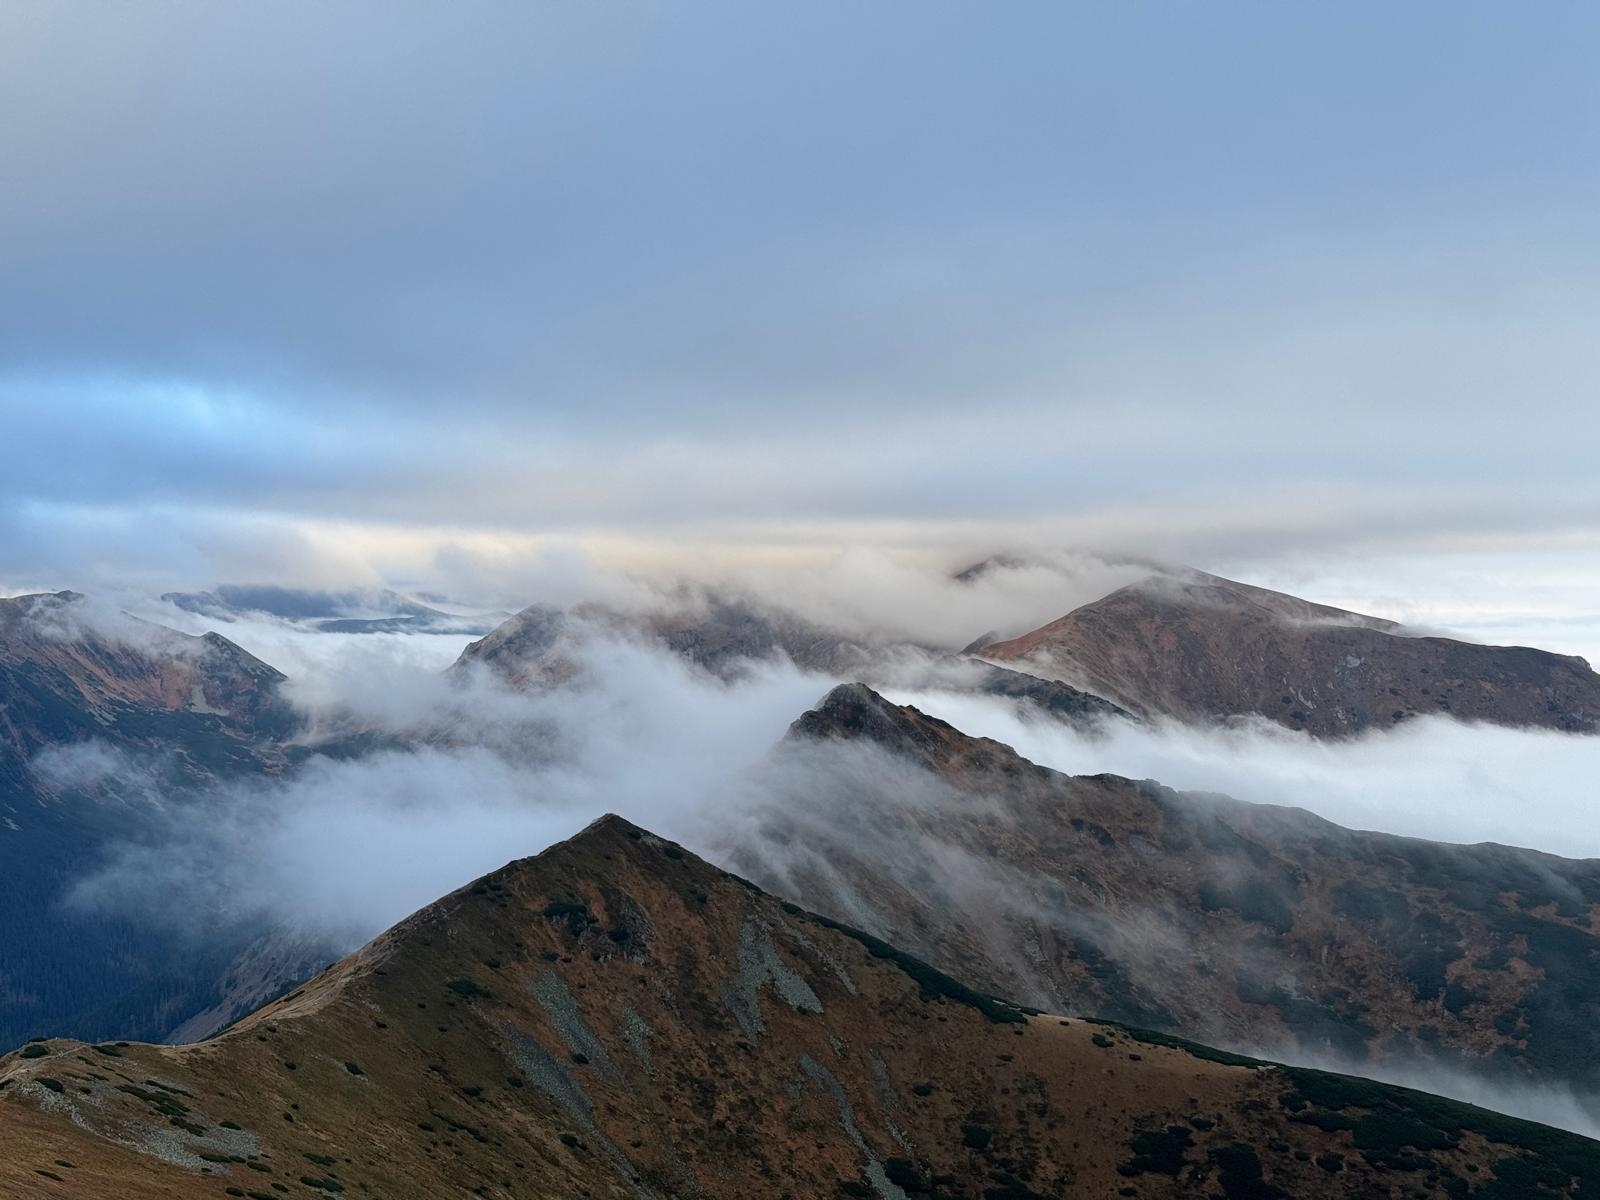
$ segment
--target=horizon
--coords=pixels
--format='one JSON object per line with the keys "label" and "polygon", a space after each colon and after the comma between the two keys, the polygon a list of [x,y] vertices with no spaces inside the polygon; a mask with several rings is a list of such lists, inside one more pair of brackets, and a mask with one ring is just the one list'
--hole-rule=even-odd
{"label": "horizon", "polygon": [[447,17],[426,5],[254,8],[103,8],[68,3],[0,12],[0,154],[28,178],[0,204],[0,406],[21,455],[0,480],[0,587],[159,592],[231,582],[422,587],[494,573],[536,581],[551,556],[632,572],[824,563],[855,547],[927,564],[1014,550],[1152,555],[1350,607],[1597,656],[1600,642],[1600,496],[1592,485],[1600,282],[1596,83],[1588,64],[1600,17],[1582,8],[1345,5],[1336,14],[1254,4],[1023,7],[1010,19],[975,21],[954,5],[748,10],[720,4],[578,12],[492,3]]}

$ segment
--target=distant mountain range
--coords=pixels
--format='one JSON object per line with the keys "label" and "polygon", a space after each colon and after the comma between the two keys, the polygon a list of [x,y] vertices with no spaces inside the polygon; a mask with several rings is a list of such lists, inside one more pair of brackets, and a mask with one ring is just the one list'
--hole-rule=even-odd
{"label": "distant mountain range", "polygon": [[1345,736],[1434,713],[1464,720],[1592,733],[1600,727],[1600,677],[1580,658],[1520,647],[1496,647],[1410,633],[1394,622],[1316,604],[1198,572],[1163,575],[1126,587],[1025,635],[976,648],[979,657],[1084,688],[1139,715],[1195,721],[1258,717],[1321,737]]}
{"label": "distant mountain range", "polygon": [[1404,1089],[1314,1071],[1277,1067],[1120,1026],[1048,1016],[984,994],[868,935],[808,913],[617,817],[605,817],[571,840],[490,874],[409,918],[362,950],[209,1042],[182,1048],[44,1040],[0,1060],[0,1188],[7,1197],[270,1198],[282,1195],[700,1197],[1042,1200],[1046,1197],[1221,1196],[1225,1200],[1405,1196],[1588,1196],[1600,1182],[1600,1143]]}
{"label": "distant mountain range", "polygon": [[[12,1044],[42,1029],[71,1029],[86,1036],[168,1037],[186,1027],[202,1034],[217,1024],[189,1025],[197,1013],[223,1005],[222,1022],[274,993],[282,981],[243,988],[236,958],[250,947],[256,957],[272,947],[281,971],[299,975],[328,961],[327,950],[286,950],[268,931],[240,927],[208,941],[152,927],[135,917],[84,912],[65,904],[67,889],[98,863],[101,847],[119,838],[137,837],[149,827],[151,793],[175,800],[220,779],[277,775],[287,768],[299,719],[280,693],[283,675],[216,633],[193,637],[99,609],[77,594],[67,592],[0,599],[0,912],[0,1044]],[[123,756],[107,775],[88,788],[61,766],[60,751],[85,746]]]}
{"label": "distant mountain range", "polygon": [[[1063,776],[880,695],[876,688],[947,690],[997,698],[1092,734],[1108,722],[1269,720],[1313,738],[1341,738],[1429,715],[1593,734],[1600,680],[1580,658],[1412,635],[1395,624],[1196,573],[1166,574],[1109,595],[1021,637],[957,647],[831,629],[729,591],[666,599],[654,611],[530,606],[465,648],[451,675],[544,690],[570,687],[592,637],[622,637],[661,647],[718,681],[782,660],[841,685],[795,723],[768,763],[809,789],[719,829],[716,855],[766,890],[823,915],[820,923],[668,848],[657,856],[721,882],[661,893],[655,838],[617,822],[427,910],[298,995],[198,1050],[46,1048],[43,1058],[5,1060],[10,1120],[82,1170],[76,1194],[165,1195],[263,1190],[244,1157],[278,1174],[290,1155],[335,1157],[314,1179],[380,1188],[391,1168],[496,1194],[679,1194],[692,1174],[704,1196],[759,1176],[773,1195],[1157,1195],[1360,1195],[1388,1170],[1427,1194],[1509,1196],[1528,1177],[1572,1189],[1576,1161],[1523,1134],[1475,1132],[1464,1116],[1384,1151],[1360,1123],[1428,1121],[1401,1092],[1295,1107],[1314,1085],[1169,1046],[1174,1036],[1268,1056],[1460,1072],[1494,1087],[1515,1083],[1568,1089],[1600,1114],[1600,865],[1500,846],[1456,846],[1343,829],[1298,810],[1174,792],[1153,781]],[[0,599],[0,1048],[58,1032],[102,1042],[205,1038],[303,980],[333,956],[290,931],[242,922],[199,938],[65,905],[66,892],[116,839],[154,836],[149,804],[204,804],[220,783],[288,777],[329,746],[311,739],[274,669],[214,632],[197,638],[114,613],[69,592]],[[1029,1018],[1025,1086],[946,1008],[972,1012],[991,1038],[991,993],[1043,1010],[1155,1029],[1149,1036]],[[216,589],[217,613],[265,613],[319,632],[356,601],[282,589]],[[871,1037],[861,1044],[785,1004],[782,1060],[768,1060],[745,1019],[801,992],[786,972]],[[597,1004],[671,1033],[666,1079],[646,1086],[619,1066],[639,1027],[600,1032]],[[589,1037],[619,1072],[593,1083],[556,1045]],[[863,1001],[813,977],[829,961],[874,971]],[[487,919],[555,907],[518,933],[449,916],[488,897]],[[635,953],[639,912],[652,930],[645,985],[605,973]],[[43,1161],[2,1180],[31,1196],[67,1173]],[[1111,1053],[1094,1087],[1120,1099],[1092,1113],[1068,1094]],[[948,1033],[951,1057],[894,1023],[902,1009]],[[70,770],[74,753],[122,756],[90,784]],[[493,1089],[512,1076],[545,1107],[530,1116]],[[135,1128],[160,1106],[137,1092],[176,1104],[153,1143]],[[699,924],[697,894],[751,898]],[[389,1166],[352,1148],[379,1135],[402,1150]],[[661,1009],[662,978],[710,1000]],[[1178,1124],[1166,1162],[1176,1173],[1136,1165]],[[707,1165],[718,1154],[765,1165],[722,1177]],[[791,1133],[764,1149],[786,1120],[818,1142],[815,1162]],[[992,1130],[993,1155],[963,1144],[965,1124]],[[667,1113],[695,1115],[681,1145],[663,1131]],[[911,1105],[920,1085],[974,1100]],[[69,1086],[95,1118],[62,1123]],[[726,1104],[684,1080],[728,1079]],[[783,953],[739,932],[759,917]],[[404,975],[404,994],[383,998],[383,971]],[[393,1059],[373,1020],[404,1035]],[[1012,1113],[1026,1095],[1058,1117]],[[556,954],[547,972],[524,971],[534,952]],[[947,999],[937,1013],[894,989]],[[162,1147],[148,1163],[117,1142]],[[228,1080],[271,1079],[258,1097]],[[966,983],[940,981],[901,950]],[[359,729],[336,752],[363,753]],[[1301,1167],[1338,1154],[1340,1170]]]}
{"label": "distant mountain range", "polygon": [[506,613],[453,614],[430,606],[392,590],[378,588],[329,591],[262,585],[221,585],[208,592],[166,592],[161,599],[185,611],[226,623],[253,616],[265,616],[296,623],[323,633],[423,633],[480,635],[488,632],[507,617]]}

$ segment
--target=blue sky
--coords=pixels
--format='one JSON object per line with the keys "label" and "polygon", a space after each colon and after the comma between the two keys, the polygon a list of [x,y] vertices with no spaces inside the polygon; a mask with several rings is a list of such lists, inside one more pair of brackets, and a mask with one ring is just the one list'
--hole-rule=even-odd
{"label": "blue sky", "polygon": [[[615,560],[873,546],[957,555],[1000,544],[1134,549],[1290,578],[1307,561],[1379,564],[1474,554],[1562,575],[1573,611],[1600,611],[1600,504],[1594,469],[1600,371],[1600,10],[1580,4],[463,4],[104,5],[9,5],[0,23],[0,404],[14,449],[0,478],[0,584],[71,586],[124,576],[154,583],[425,572],[462,547],[582,546]],[[1415,586],[1411,567],[1361,583],[1370,594]]]}

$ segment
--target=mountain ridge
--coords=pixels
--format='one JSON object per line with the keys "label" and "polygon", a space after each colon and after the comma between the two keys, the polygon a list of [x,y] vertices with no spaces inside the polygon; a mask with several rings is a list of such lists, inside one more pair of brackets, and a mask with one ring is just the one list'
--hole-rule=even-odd
{"label": "mountain ridge", "polygon": [[584,1194],[599,1197],[875,1196],[882,1200],[1194,1195],[1210,1189],[1232,1200],[1368,1196],[1398,1172],[1413,1193],[1445,1197],[1542,1178],[1574,1198],[1600,1179],[1600,1143],[1402,1089],[1246,1060],[1136,1030],[1028,1012],[981,995],[866,935],[811,915],[611,813],[537,855],[517,860],[424,907],[343,961],[209,1041],[187,1047],[41,1042],[0,1059],[0,1187],[14,1197],[188,1197],[375,1194],[398,1199],[460,1192],[493,1198]]}
{"label": "mountain ridge", "polygon": [[[1293,805],[1258,805],[1109,774],[1066,776],[1029,762],[1003,743],[967,736],[947,723],[854,685],[836,688],[793,726],[782,748],[794,762],[774,778],[788,788],[754,819],[724,832],[718,845],[731,864],[812,909],[858,924],[974,984],[1041,1007],[1097,1015],[1181,1034],[1234,1050],[1456,1072],[1492,1088],[1562,1083],[1600,1118],[1600,1008],[1600,860],[1573,860],[1493,843],[1454,845],[1344,828]],[[892,766],[838,753],[888,750]]]}
{"label": "mountain ridge", "polygon": [[1410,633],[1393,621],[1333,608],[1198,571],[1132,583],[1023,635],[977,648],[978,658],[1036,672],[1100,695],[1144,717],[1200,723],[1256,716],[1315,736],[1345,737],[1429,714],[1580,733],[1600,731],[1600,678],[1583,658],[1524,647],[1499,647]]}

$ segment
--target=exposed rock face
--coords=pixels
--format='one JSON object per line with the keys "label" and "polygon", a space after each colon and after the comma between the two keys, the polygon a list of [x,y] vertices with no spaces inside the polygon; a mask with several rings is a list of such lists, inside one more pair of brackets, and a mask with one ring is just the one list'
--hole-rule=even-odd
{"label": "exposed rock face", "polygon": [[[850,684],[795,722],[786,751],[795,757],[796,794],[763,821],[727,834],[730,861],[763,884],[823,913],[863,926],[975,984],[1053,1010],[1104,1016],[1224,1045],[1291,1057],[1444,1065],[1490,1082],[1537,1081],[1571,1087],[1600,1114],[1600,864],[1493,845],[1460,846],[1344,829],[1301,810],[1250,804],[1112,776],[1070,777],[1031,764],[1000,743],[966,736],[944,722]],[[892,769],[860,758],[887,750]]]}
{"label": "exposed rock face", "polygon": [[1143,716],[1165,716],[1193,722],[1254,715],[1319,736],[1344,736],[1435,712],[1465,720],[1591,733],[1600,728],[1600,678],[1583,659],[1528,648],[1483,646],[1439,637],[1410,636],[1393,622],[1314,604],[1282,594],[1195,572],[1180,577],[1160,576],[1129,586],[1020,637],[983,646],[978,653],[987,660],[1020,666],[1089,690]]}
{"label": "exposed rock face", "polygon": [[1036,1015],[978,993],[873,939],[811,916],[614,817],[536,858],[515,863],[421,911],[360,952],[211,1041],[187,1048],[50,1042],[0,1060],[0,1191],[9,1197],[187,1197],[367,1194],[400,1200],[448,1195],[641,1197],[978,1198],[1222,1195],[1237,1200],[1373,1196],[1403,1178],[1407,1195],[1464,1196],[1473,1184],[1509,1195],[1530,1179],[1570,1197],[1600,1180],[1600,1144],[1437,1099],[1344,1077],[1266,1066],[1110,1026]]}

